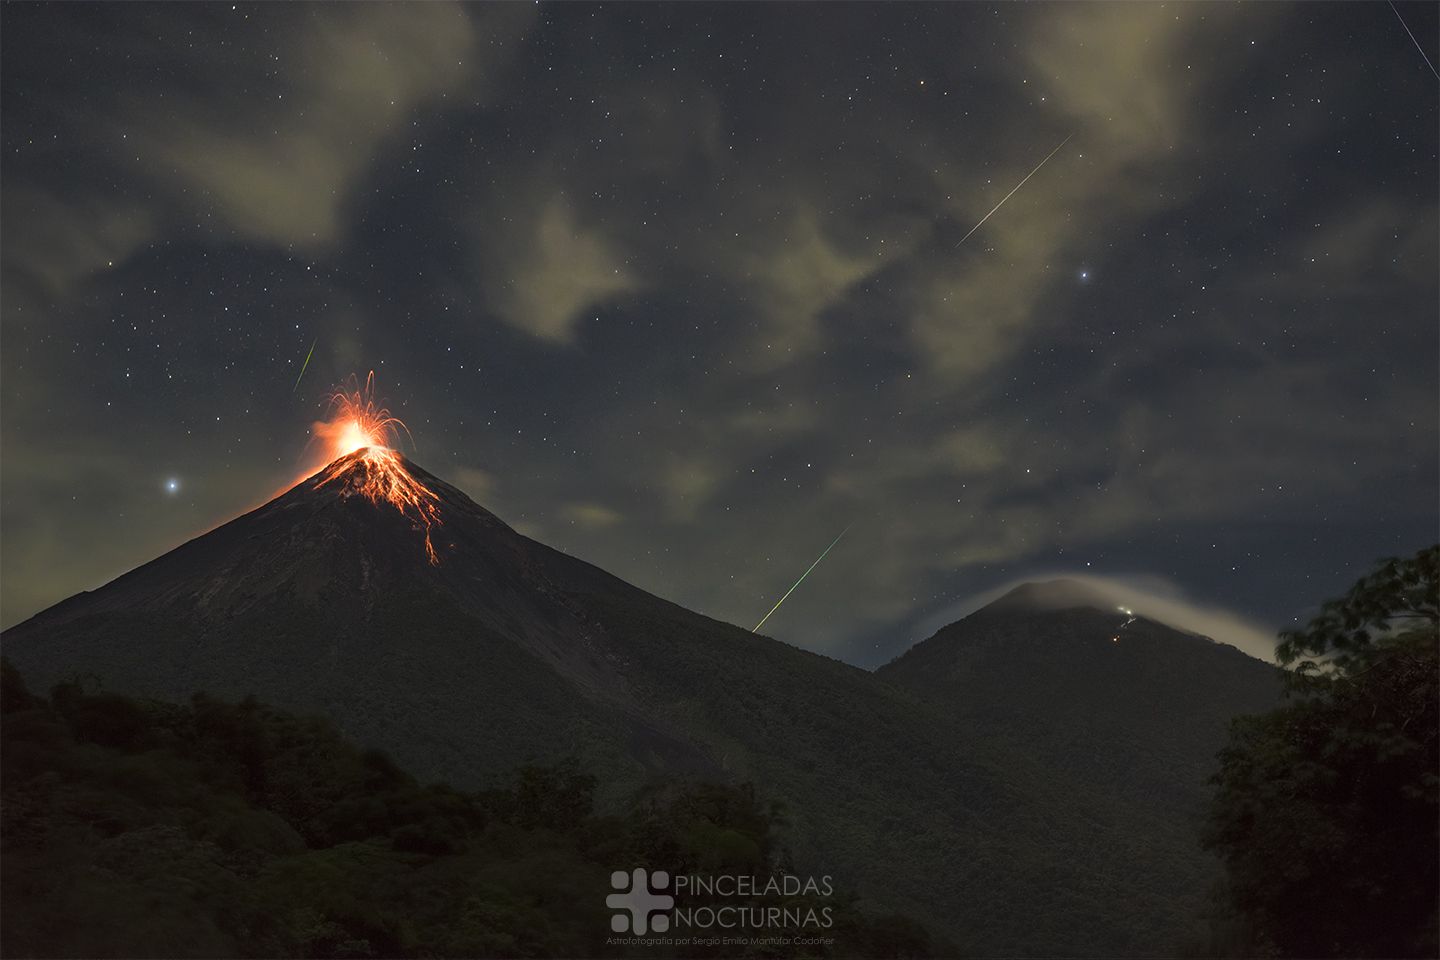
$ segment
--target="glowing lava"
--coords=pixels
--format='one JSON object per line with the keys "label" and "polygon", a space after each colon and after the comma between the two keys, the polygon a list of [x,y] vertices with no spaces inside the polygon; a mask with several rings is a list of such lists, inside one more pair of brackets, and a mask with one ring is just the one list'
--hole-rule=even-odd
{"label": "glowing lava", "polygon": [[313,436],[329,446],[326,458],[329,464],[315,479],[314,490],[338,482],[349,493],[358,493],[374,503],[387,502],[402,514],[414,520],[424,529],[426,554],[431,565],[438,565],[439,560],[431,538],[432,527],[441,524],[438,497],[410,473],[398,452],[390,448],[387,442],[409,428],[374,401],[374,371],[368,375],[363,390],[356,382],[352,391],[338,391],[330,397],[331,419],[313,424]]}
{"label": "glowing lava", "polygon": [[325,459],[330,462],[366,447],[388,448],[391,437],[397,439],[401,430],[408,431],[403,422],[389,414],[388,409],[379,406],[374,399],[374,372],[370,371],[362,389],[352,375],[350,391],[337,391],[329,397],[330,419],[313,424],[313,436],[329,446]]}

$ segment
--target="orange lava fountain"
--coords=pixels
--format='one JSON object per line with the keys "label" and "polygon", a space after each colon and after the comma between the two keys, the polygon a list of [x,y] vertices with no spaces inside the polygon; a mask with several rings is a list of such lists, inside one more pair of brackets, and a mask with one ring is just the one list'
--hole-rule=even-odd
{"label": "orange lava fountain", "polygon": [[414,519],[424,528],[426,553],[431,565],[438,565],[439,560],[431,538],[432,527],[441,524],[438,497],[406,468],[398,452],[387,444],[409,428],[374,401],[374,374],[371,370],[362,389],[356,381],[352,391],[338,391],[330,396],[330,419],[313,424],[313,436],[329,446],[326,457],[329,464],[315,480],[315,490],[343,479],[345,486],[375,503],[386,501],[403,514]]}

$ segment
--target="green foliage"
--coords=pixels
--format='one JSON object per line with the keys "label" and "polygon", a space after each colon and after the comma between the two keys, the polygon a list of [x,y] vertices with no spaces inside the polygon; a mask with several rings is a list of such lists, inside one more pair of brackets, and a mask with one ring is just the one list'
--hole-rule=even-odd
{"label": "green foliage", "polygon": [[[651,784],[619,813],[598,816],[593,809],[598,782],[572,764],[522,767],[509,788],[474,794],[417,782],[382,753],[354,748],[326,722],[276,711],[250,699],[231,705],[199,694],[184,706],[86,691],[76,683],[58,686],[49,702],[31,695],[8,662],[0,662],[5,719],[0,754],[3,873],[0,877],[0,953],[6,956],[169,957],[517,957],[625,955],[625,947],[609,943],[608,879],[614,868],[644,866],[677,872],[729,871],[758,874],[786,868],[790,857],[778,836],[779,810],[749,787],[677,782]],[[814,955],[919,956],[949,950],[904,916],[870,917],[851,895],[834,898],[836,944]],[[692,955],[733,954],[736,949],[696,947]]]}
{"label": "green foliage", "polygon": [[1326,602],[1304,629],[1283,631],[1276,652],[1279,663],[1292,668],[1291,680],[1304,690],[1310,678],[1331,679],[1360,672],[1386,651],[1386,647],[1411,633],[1433,631],[1440,622],[1440,543],[1406,559],[1390,558],[1380,563],[1376,570],[1361,578],[1344,597]]}
{"label": "green foliage", "polygon": [[1389,560],[1357,583],[1345,598],[1327,604],[1306,629],[1285,634],[1278,655],[1294,668],[1292,688],[1298,695],[1273,713],[1236,720],[1221,759],[1205,841],[1227,864],[1229,902],[1250,931],[1250,953],[1266,948],[1290,956],[1435,956],[1437,952],[1437,903],[1440,899],[1440,776],[1440,636],[1436,613],[1438,549],[1430,548],[1405,561]]}

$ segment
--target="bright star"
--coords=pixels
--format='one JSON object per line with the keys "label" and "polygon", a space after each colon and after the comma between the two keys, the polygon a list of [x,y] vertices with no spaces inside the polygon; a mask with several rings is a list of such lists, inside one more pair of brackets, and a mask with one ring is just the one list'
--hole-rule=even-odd
{"label": "bright star", "polygon": [[165,481],[165,489],[168,493],[173,494],[177,493],[180,487],[179,479],[171,477]]}

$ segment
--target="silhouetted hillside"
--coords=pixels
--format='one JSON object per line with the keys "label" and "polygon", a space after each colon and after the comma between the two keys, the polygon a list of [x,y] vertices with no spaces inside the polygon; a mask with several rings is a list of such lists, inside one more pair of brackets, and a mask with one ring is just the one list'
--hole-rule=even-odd
{"label": "silhouetted hillside", "polygon": [[976,613],[944,628],[877,671],[877,675],[941,705],[958,723],[1043,761],[1046,767],[1162,811],[1191,816],[1208,793],[1207,783],[1231,718],[1272,708],[1280,699],[1279,670],[1233,648],[1123,611],[1072,580],[1022,585]]}
{"label": "silhouetted hillside", "polygon": [[[611,816],[592,812],[595,780],[568,767],[522,767],[507,787],[476,794],[420,783],[378,753],[349,745],[327,722],[280,713],[252,700],[233,705],[199,695],[184,706],[58,687],[51,702],[32,697],[8,663],[3,665],[3,868],[0,950],[4,956],[162,957],[440,957],[619,956],[624,948],[608,945],[610,874],[618,865],[767,875],[787,862],[774,810],[751,787],[679,782],[652,785]],[[927,933],[907,917],[864,913],[844,894],[813,902],[831,908],[833,945],[812,948],[816,956],[926,956],[933,946]],[[748,948],[694,946],[672,956],[759,955]]]}
{"label": "silhouetted hillside", "polygon": [[[3,634],[4,651],[41,687],[84,674],[115,692],[182,701],[197,690],[228,699],[254,694],[284,710],[325,715],[355,742],[384,750],[423,780],[445,780],[462,789],[496,788],[519,766],[574,758],[601,783],[601,802],[613,804],[656,776],[749,781],[786,806],[794,854],[817,871],[830,873],[878,906],[912,915],[974,953],[1096,956],[1166,952],[1194,921],[1193,884],[1207,862],[1196,850],[1187,807],[1137,803],[1094,769],[1120,769],[1114,742],[1142,706],[1111,700],[1110,684],[1120,676],[1183,734],[1163,756],[1179,779],[1209,761],[1208,741],[1182,732],[1250,698],[1204,687],[1231,679],[1195,663],[1239,654],[1186,637],[1167,676],[1163,662],[1115,675],[1115,651],[1071,651],[1064,671],[1026,671],[1000,657],[973,663],[975,681],[1003,702],[1028,702],[1034,716],[975,722],[922,684],[907,689],[901,664],[875,675],[692,613],[516,533],[459,491],[402,459],[406,477],[433,496],[433,522],[367,496],[366,460],[354,453],[266,505],[92,592],[72,598]],[[1145,761],[1135,767],[1144,790],[1185,796],[1188,782],[1169,786],[1166,766]],[[1193,700],[1177,704],[1168,692],[1187,675],[1195,682]],[[1072,731],[1055,745],[1022,729]],[[1071,696],[1094,705],[1089,718],[1065,706]],[[934,640],[908,656],[928,657]]]}
{"label": "silhouetted hillside", "polygon": [[981,610],[941,630],[877,672],[878,677],[910,691],[942,710],[957,736],[975,736],[1048,770],[1055,781],[1103,798],[1107,815],[1129,825],[1120,841],[1130,847],[1131,870],[1150,871],[1173,886],[1173,895],[1198,917],[1219,866],[1195,847],[1203,810],[1231,718],[1274,708],[1282,695],[1278,670],[1231,647],[1120,610],[1076,582],[1025,584]]}

